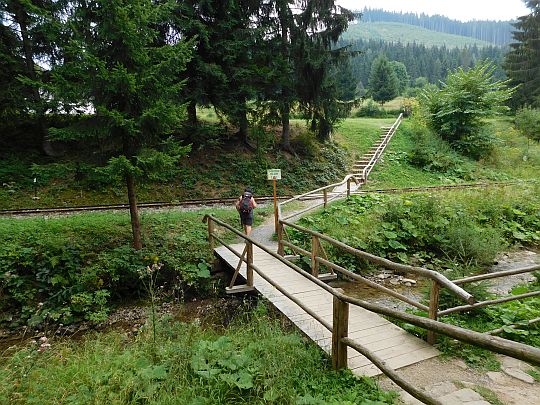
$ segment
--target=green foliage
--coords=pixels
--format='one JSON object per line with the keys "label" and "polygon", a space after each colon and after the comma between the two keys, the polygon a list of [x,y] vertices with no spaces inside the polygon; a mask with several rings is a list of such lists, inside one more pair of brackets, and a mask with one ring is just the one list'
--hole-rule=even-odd
{"label": "green foliage", "polygon": [[406,67],[404,63],[396,61],[391,61],[390,64],[395,73],[397,79],[399,84],[398,89],[398,94],[403,95],[405,91],[409,86],[410,78]]}
{"label": "green foliage", "polygon": [[[419,264],[428,268],[455,267],[466,267],[470,272],[492,263],[496,254],[509,244],[528,244],[537,245],[540,234],[539,206],[532,194],[523,193],[518,203],[509,195],[504,196],[467,193],[456,199],[448,199],[422,194],[414,194],[403,196],[384,196],[373,194],[351,197],[347,201],[334,204],[317,214],[301,218],[300,224],[338,239],[347,244],[365,251],[400,262]],[[365,266],[337,249],[330,249],[334,260],[347,265],[352,271]],[[302,246],[310,247],[310,239],[299,232],[290,231],[291,238]]]}
{"label": "green foliage", "polygon": [[399,82],[395,72],[392,66],[386,57],[380,54],[373,62],[369,79],[369,93],[374,100],[382,104],[395,98],[399,93]]}
{"label": "green foliage", "polygon": [[[104,319],[113,303],[128,297],[137,298],[145,291],[138,274],[158,258],[163,267],[153,285],[167,285],[170,293],[181,299],[188,293],[205,294],[209,277],[209,264],[212,260],[207,245],[207,230],[200,220],[200,213],[168,213],[164,214],[149,214],[143,216],[145,249],[137,251],[130,247],[129,219],[126,215],[110,214],[81,215],[66,218],[13,220],[3,219],[0,223],[0,288],[2,317],[1,322],[13,327],[29,324],[58,323],[66,324],[84,319],[96,322]],[[231,211],[222,214],[232,222],[236,220],[236,213]]]}
{"label": "green foliage", "polygon": [[240,403],[259,404],[392,404],[396,394],[382,392],[372,378],[356,378],[349,370],[333,372],[320,349],[313,345],[307,345],[299,335],[286,333],[279,327],[279,323],[268,316],[264,307],[260,306],[253,310],[242,307],[238,309],[243,315],[224,331],[219,332],[193,323],[180,323],[162,319],[157,328],[159,345],[154,349],[150,329],[144,328],[132,342],[123,333],[111,333],[89,337],[77,342],[52,341],[50,350],[39,353],[36,347],[29,347],[3,355],[0,371],[0,402],[27,401],[50,403],[62,397],[73,403],[86,403],[91,402],[133,404],[145,403],[152,404],[174,403],[189,404],[236,404]]}
{"label": "green foliage", "polygon": [[529,139],[540,142],[540,110],[538,109],[524,108],[519,110],[516,114],[515,119],[515,125],[516,129]]}
{"label": "green foliage", "polygon": [[510,46],[510,51],[506,54],[505,65],[505,70],[513,85],[519,86],[512,99],[512,105],[515,107],[521,107],[529,105],[540,107],[540,49],[538,45],[538,41],[540,30],[540,3],[536,0],[528,0],[524,2],[531,10],[530,14],[520,17],[514,25],[516,29],[513,33],[513,42]]}
{"label": "green foliage", "polygon": [[489,62],[484,62],[467,71],[461,68],[449,74],[441,89],[436,91],[425,91],[422,96],[421,103],[426,110],[429,126],[445,140],[458,150],[476,159],[487,155],[491,150],[495,141],[490,134],[482,130],[485,124],[483,120],[487,117],[501,112],[507,109],[504,104],[511,96],[513,89],[506,88],[507,81],[494,81],[492,77],[494,69]]}

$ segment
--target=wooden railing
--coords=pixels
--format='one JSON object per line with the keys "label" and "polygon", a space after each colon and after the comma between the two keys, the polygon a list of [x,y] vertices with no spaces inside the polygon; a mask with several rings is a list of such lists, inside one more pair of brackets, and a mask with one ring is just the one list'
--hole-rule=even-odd
{"label": "wooden railing", "polygon": [[[348,197],[351,195],[351,183],[358,185],[366,182],[369,174],[384,151],[390,140],[397,130],[403,119],[403,114],[400,114],[396,120],[388,130],[380,144],[375,151],[367,166],[363,169],[360,184],[355,174],[349,174],[340,182],[321,187],[281,202],[277,206],[279,219],[287,220],[305,213],[321,206],[326,207],[328,203],[345,195]],[[322,200],[321,202],[317,202],[313,205],[297,212],[288,215],[284,215],[284,207],[295,201],[304,201],[309,199]],[[347,186],[345,190],[341,192],[332,191],[337,187],[345,185]]]}
{"label": "wooden railing", "polygon": [[[341,182],[328,185],[291,198],[279,203],[278,204],[278,218],[286,220],[298,216],[321,206],[326,207],[328,203],[339,198],[345,194],[348,198],[351,194],[351,183],[358,184],[353,174],[348,174]],[[317,202],[311,206],[294,213],[287,216],[283,216],[283,207],[295,201],[300,201],[312,199],[318,200],[321,199],[321,192],[322,194],[322,202]],[[333,189],[340,186],[347,184],[346,188],[343,192],[337,193],[332,193]]]}
{"label": "wooden railing", "polygon": [[[498,298],[455,307],[446,309],[442,311],[438,311],[433,319],[437,319],[437,315],[440,317],[454,313],[464,312],[476,309],[517,300],[521,300],[534,297],[540,296],[540,291],[533,291],[527,293],[512,295]],[[531,273],[536,271],[540,271],[540,265],[534,265],[515,269],[491,273],[468,277],[452,281],[454,284],[459,285],[473,283],[486,280],[495,279],[521,274]],[[438,297],[439,293],[437,292],[433,293],[433,289],[437,290],[440,288],[438,284],[434,284],[432,290],[432,297]],[[501,333],[503,330],[502,328],[498,328],[484,333],[493,334]],[[540,318],[536,318],[528,321],[529,325],[540,322]],[[514,328],[519,325],[507,325],[507,327]]]}
{"label": "wooden railing", "polygon": [[[253,289],[253,271],[311,316],[332,333],[332,364],[337,369],[347,367],[347,348],[351,347],[366,357],[399,386],[421,401],[428,404],[440,404],[440,402],[418,388],[404,380],[379,357],[364,346],[348,337],[348,327],[349,305],[355,305],[378,314],[402,321],[426,329],[430,332],[442,334],[458,340],[519,359],[540,366],[540,349],[498,337],[472,331],[430,319],[403,312],[351,297],[330,286],[273,251],[240,232],[232,226],[210,215],[205,215],[204,220],[208,223],[209,241],[212,247],[217,240],[240,259],[238,269],[242,263],[246,263],[246,289]],[[252,258],[253,245],[257,247],[333,295],[333,320],[332,325],[292,295],[287,292],[285,288],[266,276],[264,272],[254,264]],[[436,280],[440,284],[447,287],[467,302],[474,303],[472,296],[437,272],[394,263],[354,249],[350,253],[359,254],[366,259],[371,259],[376,263],[400,270],[416,272]],[[229,231],[246,242],[247,258],[235,250],[224,241],[215,230],[216,225]],[[314,260],[324,264],[331,263],[317,255]],[[306,229],[327,242],[330,238]],[[296,225],[280,221],[281,226],[292,226],[301,228]],[[351,248],[335,240],[337,246],[345,246]],[[334,264],[336,270],[342,268]]]}
{"label": "wooden railing", "polygon": [[374,154],[367,165],[364,168],[362,172],[362,177],[361,179],[362,183],[366,183],[369,175],[375,165],[384,151],[389,142],[397,130],[401,123],[403,119],[403,113],[401,113],[396,120],[388,130],[377,149],[375,150]]}

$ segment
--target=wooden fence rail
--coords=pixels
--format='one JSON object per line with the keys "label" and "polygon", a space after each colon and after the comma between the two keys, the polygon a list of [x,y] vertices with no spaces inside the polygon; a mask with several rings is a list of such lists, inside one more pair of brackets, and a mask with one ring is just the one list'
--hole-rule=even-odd
{"label": "wooden fence rail", "polygon": [[[347,366],[347,346],[355,349],[365,356],[384,372],[387,376],[412,395],[428,404],[439,404],[439,402],[399,377],[395,371],[387,367],[375,354],[348,338],[348,317],[349,305],[355,305],[378,314],[409,323],[435,333],[439,333],[464,342],[478,346],[528,362],[535,365],[540,365],[540,349],[502,338],[472,331],[430,319],[403,312],[351,297],[331,287],[316,277],[240,232],[230,225],[210,215],[206,215],[203,220],[212,224],[208,224],[210,245],[217,241],[225,245],[252,270],[319,322],[332,333],[332,362],[335,368],[342,368]],[[215,230],[217,224],[246,241],[247,246],[257,247],[333,295],[333,324],[331,325],[289,293],[281,286],[266,276],[262,270],[252,263],[240,253],[229,247],[220,239]],[[447,279],[437,277],[437,282]],[[422,269],[425,276],[429,270]],[[468,297],[467,293],[462,294],[462,298]],[[327,236],[321,235],[323,240],[327,240]],[[405,265],[397,265],[400,269]]]}

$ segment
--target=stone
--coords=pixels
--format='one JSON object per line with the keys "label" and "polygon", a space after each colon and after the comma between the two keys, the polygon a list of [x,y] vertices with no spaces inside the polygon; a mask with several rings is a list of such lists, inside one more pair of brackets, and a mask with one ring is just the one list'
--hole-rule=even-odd
{"label": "stone", "polygon": [[391,279],[390,282],[392,285],[398,285],[400,284],[399,280],[395,279]]}
{"label": "stone", "polygon": [[508,380],[506,376],[501,372],[487,372],[487,375],[489,379],[495,383],[500,385],[504,385],[506,384]]}
{"label": "stone", "polygon": [[426,388],[427,392],[431,395],[436,398],[449,394],[458,390],[458,389],[455,384],[449,381],[444,381],[432,385]]}
{"label": "stone", "polygon": [[404,278],[401,281],[404,283],[409,283],[413,285],[416,285],[417,283],[417,281],[412,279]]}
{"label": "stone", "polygon": [[534,384],[535,380],[532,376],[517,368],[506,368],[502,370],[510,376],[517,379],[530,384]]}
{"label": "stone", "polygon": [[401,401],[404,405],[423,405],[423,403],[419,400],[415,398],[410,394],[403,390],[399,392],[399,393]]}
{"label": "stone", "polygon": [[469,368],[469,366],[461,359],[456,359],[455,361],[454,359],[454,364],[458,367],[463,370],[468,370]]}
{"label": "stone", "polygon": [[531,369],[531,367],[528,363],[508,356],[500,355],[498,356],[497,356],[499,361],[501,362],[502,368],[514,368],[526,371]]}
{"label": "stone", "polygon": [[387,273],[382,273],[384,274],[378,274],[376,277],[379,279],[383,279],[383,280],[391,277],[391,274]]}
{"label": "stone", "polygon": [[469,388],[464,388],[439,398],[440,402],[445,405],[461,405],[466,404],[485,405],[489,405],[489,402],[485,401],[481,395]]}

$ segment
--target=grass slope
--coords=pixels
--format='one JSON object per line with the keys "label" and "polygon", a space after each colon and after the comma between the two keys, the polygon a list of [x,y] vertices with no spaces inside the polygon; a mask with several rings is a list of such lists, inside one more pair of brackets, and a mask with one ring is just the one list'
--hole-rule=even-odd
{"label": "grass slope", "polygon": [[462,47],[476,45],[482,47],[491,45],[490,43],[472,38],[456,35],[438,32],[419,27],[401,23],[394,23],[372,22],[361,23],[350,25],[347,31],[342,35],[342,39],[353,41],[359,39],[370,40],[368,39],[381,40],[386,42],[417,43],[421,43],[429,47],[435,46]]}

